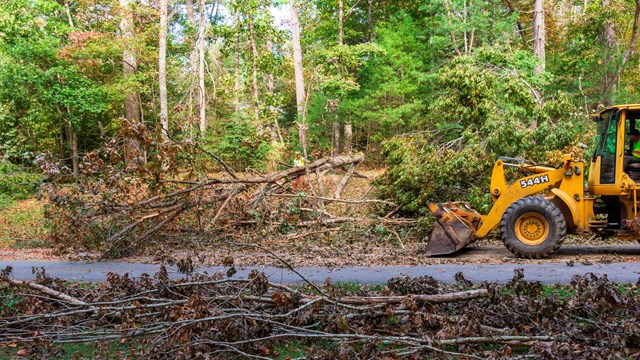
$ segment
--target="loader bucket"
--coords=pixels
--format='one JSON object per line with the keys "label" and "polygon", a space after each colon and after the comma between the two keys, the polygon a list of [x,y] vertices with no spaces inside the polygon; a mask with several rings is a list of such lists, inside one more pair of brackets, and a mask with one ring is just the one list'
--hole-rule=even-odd
{"label": "loader bucket", "polygon": [[429,208],[436,218],[436,223],[426,246],[426,254],[430,256],[451,254],[461,249],[477,240],[476,230],[480,224],[481,220],[481,216],[465,202],[451,202],[438,204],[434,203],[430,204]]}

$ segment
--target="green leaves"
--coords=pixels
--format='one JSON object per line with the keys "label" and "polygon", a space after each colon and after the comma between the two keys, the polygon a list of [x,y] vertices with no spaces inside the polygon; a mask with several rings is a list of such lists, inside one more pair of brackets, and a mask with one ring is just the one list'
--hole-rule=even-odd
{"label": "green leaves", "polygon": [[[113,93],[102,83],[86,76],[71,57],[73,50],[66,45],[73,45],[77,48],[81,47],[81,43],[73,43],[78,36],[78,32],[70,35],[70,27],[63,15],[63,9],[57,2],[45,0],[33,1],[12,1],[0,0],[0,103],[5,106],[9,121],[0,124],[0,142],[22,148],[29,146],[38,151],[45,151],[51,149],[50,141],[59,137],[60,129],[70,124],[77,131],[97,132],[97,121],[108,124],[107,114],[112,105]],[[6,155],[17,151],[5,148]],[[85,45],[90,39],[82,41]],[[19,160],[15,156],[11,159]]]}
{"label": "green leaves", "polygon": [[426,205],[430,202],[465,200],[481,212],[489,211],[491,201],[488,190],[492,167],[498,156],[523,157],[544,164],[548,150],[558,150],[578,142],[585,129],[585,120],[567,98],[561,94],[549,94],[543,98],[542,89],[533,85],[547,82],[544,73],[541,79],[533,75],[534,60],[521,51],[509,49],[482,48],[471,56],[458,57],[439,70],[434,87],[438,91],[429,108],[430,114],[417,124],[420,133],[404,136],[397,136],[385,143],[385,154],[389,162],[389,171],[377,182],[380,195],[402,204],[405,211],[420,214],[427,214]]}
{"label": "green leaves", "polygon": [[356,75],[365,60],[370,57],[382,52],[382,49],[372,44],[360,44],[356,45],[338,45],[328,48],[320,50],[316,55],[316,61],[321,64],[318,68],[320,80],[320,87],[327,97],[336,97],[341,98],[359,89],[360,85],[357,80]]}

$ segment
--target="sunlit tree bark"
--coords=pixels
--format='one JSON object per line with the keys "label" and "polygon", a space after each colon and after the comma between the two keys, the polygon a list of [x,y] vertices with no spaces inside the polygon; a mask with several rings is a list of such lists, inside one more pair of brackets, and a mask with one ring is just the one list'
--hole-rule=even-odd
{"label": "sunlit tree bark", "polygon": [[533,30],[534,36],[534,55],[539,59],[539,63],[534,69],[536,73],[542,72],[545,68],[545,55],[546,57],[545,46],[546,37],[545,34],[545,23],[544,4],[544,0],[535,0],[534,7],[534,15],[533,13],[534,26]]}
{"label": "sunlit tree bark", "polygon": [[159,48],[159,55],[158,59],[159,71],[159,85],[160,107],[160,120],[163,132],[163,137],[167,136],[169,128],[167,94],[167,76],[166,67],[167,45],[168,19],[168,0],[160,0],[159,4],[160,8]]}
{"label": "sunlit tree bark", "polygon": [[[122,57],[123,67],[123,78],[125,81],[135,75],[137,68],[137,60],[135,50],[133,46],[134,29],[133,16],[130,6],[132,2],[131,0],[120,0],[121,10],[122,10],[120,26],[121,35],[124,45],[125,43]],[[124,110],[125,117],[130,124],[135,124],[141,122],[141,112],[140,95],[138,91],[129,89],[125,97]],[[137,162],[141,151],[139,144],[135,139],[130,138],[126,140],[125,151],[125,159],[129,164]]]}
{"label": "sunlit tree bark", "polygon": [[205,35],[206,31],[205,22],[206,11],[205,4],[205,0],[199,0],[198,5],[199,18],[198,25],[198,42],[197,46],[198,56],[198,93],[199,115],[199,128],[200,136],[204,136],[207,128],[206,117],[206,111],[205,80]]}
{"label": "sunlit tree bark", "polygon": [[290,0],[291,16],[293,57],[296,91],[296,100],[298,116],[300,119],[300,124],[298,125],[299,139],[305,158],[307,157],[306,150],[306,119],[305,96],[305,90],[303,70],[302,59],[302,51],[300,41],[300,28],[298,18],[298,10],[296,0]]}

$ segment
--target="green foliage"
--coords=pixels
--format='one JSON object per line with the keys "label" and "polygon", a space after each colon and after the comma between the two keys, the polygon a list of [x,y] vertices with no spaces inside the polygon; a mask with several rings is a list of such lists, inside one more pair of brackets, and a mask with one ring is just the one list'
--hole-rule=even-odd
{"label": "green foliage", "polygon": [[403,205],[403,211],[422,215],[426,215],[428,211],[426,204],[433,202],[451,201],[457,199],[466,199],[471,202],[473,206],[480,210],[486,207],[488,195],[482,195],[489,184],[492,159],[481,151],[477,146],[466,146],[459,151],[450,149],[441,150],[432,145],[434,138],[426,133],[402,137],[397,137],[385,142],[384,154],[389,162],[389,167],[386,173],[376,181],[378,192],[381,197],[389,199]]}
{"label": "green foliage", "polygon": [[28,171],[18,166],[5,161],[0,161],[0,209],[7,206],[11,200],[18,200],[27,198],[28,196],[32,196],[37,192],[43,176],[37,173]]}
{"label": "green foliage", "polygon": [[380,196],[402,203],[404,211],[420,214],[427,214],[426,205],[430,202],[465,200],[482,213],[486,213],[492,204],[487,192],[493,163],[499,156],[522,157],[538,163],[545,163],[547,151],[558,150],[581,141],[580,135],[585,133],[585,122],[570,102],[561,94],[556,94],[540,104],[537,100],[541,93],[531,84],[544,84],[546,75],[535,77],[532,71],[535,62],[525,53],[518,51],[481,49],[474,56],[458,58],[439,71],[436,86],[440,90],[430,107],[431,115],[417,126],[423,131],[413,135],[399,136],[385,143],[384,154],[390,163],[387,173],[377,181]]}
{"label": "green foliage", "polygon": [[341,123],[347,118],[351,118],[350,114],[343,109],[342,102],[355,94],[361,87],[357,75],[364,63],[371,57],[384,52],[380,47],[370,44],[361,44],[357,45],[338,45],[328,48],[319,49],[313,56],[315,61],[322,65],[317,66],[317,89],[310,102],[308,110],[308,121],[310,125],[310,139],[318,147],[324,150],[331,148],[331,130],[332,121],[337,120]]}
{"label": "green foliage", "polygon": [[[619,69],[630,40],[635,3],[622,0],[576,4],[560,0],[546,2],[547,53],[546,71],[536,75],[534,69],[541,61],[531,53],[532,2],[495,0],[371,1],[344,0],[343,24],[338,24],[337,0],[298,1],[304,59],[309,150],[316,156],[326,155],[332,147],[332,124],[353,123],[353,148],[367,152],[367,161],[382,163],[380,153],[389,157],[390,172],[380,184],[381,193],[404,203],[407,211],[422,213],[427,201],[466,197],[482,210],[487,208],[486,184],[492,161],[499,155],[524,157],[544,163],[547,151],[574,144],[586,130],[582,115],[609,100],[637,102],[640,80],[637,54],[633,54],[613,86],[605,84]],[[50,153],[57,158],[70,158],[70,129],[77,134],[80,157],[99,147],[105,138],[119,135],[114,141],[130,138],[119,121],[127,94],[138,96],[144,125],[152,130],[158,122],[158,10],[154,2],[135,2],[124,8],[119,1],[0,0],[0,157],[17,164],[29,165],[37,153]],[[289,30],[277,22],[288,10],[280,0],[236,0],[207,6],[205,90],[208,133],[198,136],[196,123],[199,91],[191,57],[199,27],[189,21],[185,5],[173,2],[168,44],[168,72],[169,132],[175,140],[201,144],[237,168],[272,169],[286,160],[287,152],[299,146],[291,54]],[[2,176],[0,196],[24,196],[14,185],[28,180]],[[135,55],[137,65],[133,76],[124,77],[122,59],[125,49]],[[123,36],[120,21],[128,13],[133,20],[133,36]],[[147,152],[149,168],[161,167],[154,151]],[[615,44],[607,43],[604,32],[610,24],[615,33]],[[338,42],[339,27],[344,31],[343,43]],[[429,179],[426,186],[413,179]],[[182,166],[194,159],[184,156]]]}
{"label": "green foliage", "polygon": [[500,46],[512,41],[512,32],[518,16],[501,0],[482,0],[476,1],[454,0],[437,0],[428,2],[421,6],[421,10],[426,14],[430,27],[430,43],[440,51],[446,49],[450,54],[452,50],[461,55],[470,55],[476,47],[487,46]]}
{"label": "green foliage", "polygon": [[266,137],[266,134],[259,135],[259,131],[249,120],[243,119],[237,119],[237,120],[221,124],[211,136],[205,140],[205,148],[221,157],[231,165],[239,169],[253,168],[262,170],[266,164],[267,156],[271,159],[276,159],[282,156],[275,147],[272,151],[272,146]]}
{"label": "green foliage", "polygon": [[14,161],[24,161],[19,155],[27,151],[59,150],[57,143],[61,127],[72,127],[78,134],[84,149],[95,145],[94,138],[86,138],[84,134],[97,134],[98,121],[108,125],[109,119],[108,113],[114,99],[112,91],[96,79],[91,79],[87,73],[87,68],[81,59],[73,59],[74,49],[83,43],[92,41],[89,34],[87,39],[72,30],[64,20],[64,8],[55,1],[43,0],[33,2],[24,0],[14,1],[1,0],[0,5],[0,105],[2,103],[0,129],[0,154]]}
{"label": "green foliage", "polygon": [[376,42],[381,51],[371,54],[358,76],[362,85],[358,93],[344,101],[342,108],[343,116],[354,119],[355,124],[367,129],[368,134],[376,143],[397,133],[409,130],[424,115],[426,108],[426,100],[424,96],[428,89],[426,80],[428,76],[425,72],[427,66],[423,63],[424,53],[421,30],[418,24],[407,14],[402,13],[383,25],[377,31],[378,38]]}

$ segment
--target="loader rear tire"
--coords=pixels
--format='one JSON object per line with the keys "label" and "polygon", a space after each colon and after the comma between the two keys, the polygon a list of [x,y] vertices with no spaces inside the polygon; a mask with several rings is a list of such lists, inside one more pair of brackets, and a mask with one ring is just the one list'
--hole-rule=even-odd
{"label": "loader rear tire", "polygon": [[559,208],[551,202],[540,196],[526,197],[515,202],[508,207],[501,218],[501,233],[504,244],[512,253],[521,258],[538,259],[547,257],[558,249],[561,245],[567,232],[566,222]]}

